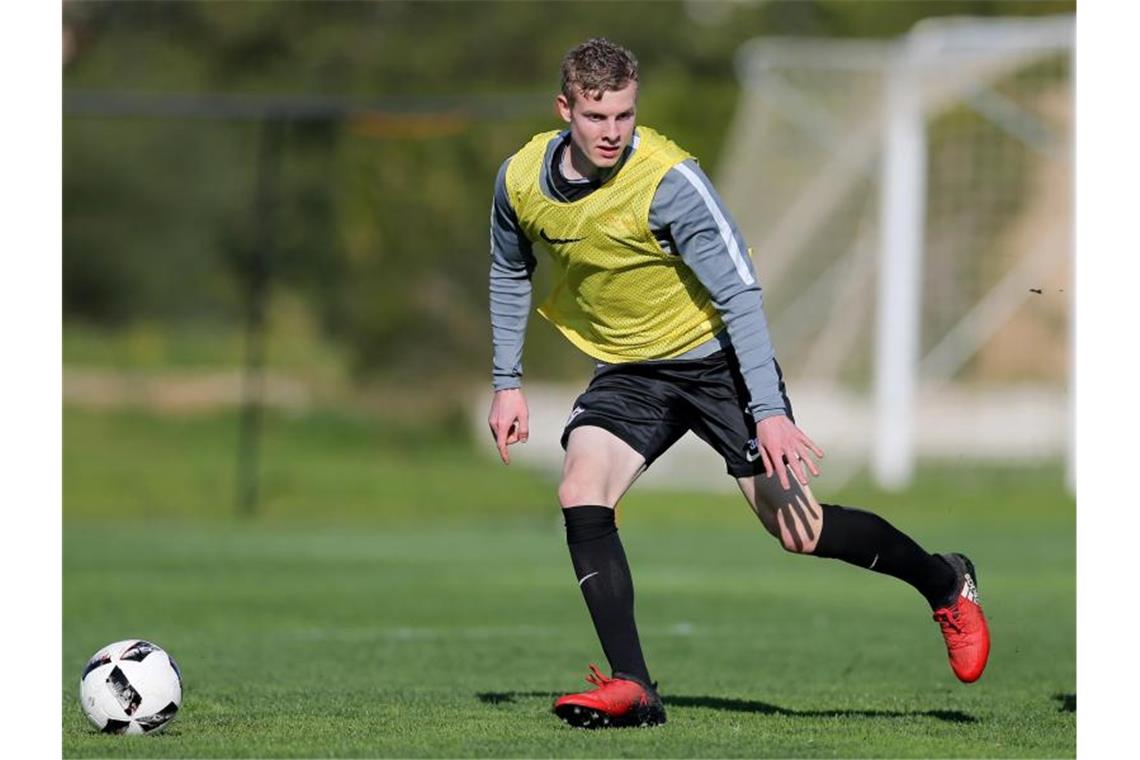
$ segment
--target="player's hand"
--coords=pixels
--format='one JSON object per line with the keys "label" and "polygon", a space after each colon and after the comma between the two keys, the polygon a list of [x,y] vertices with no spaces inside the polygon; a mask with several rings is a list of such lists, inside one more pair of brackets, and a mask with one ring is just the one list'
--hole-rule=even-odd
{"label": "player's hand", "polygon": [[755,425],[758,447],[769,478],[775,473],[779,478],[780,484],[786,491],[790,486],[784,464],[785,459],[800,483],[805,486],[809,483],[803,467],[804,462],[813,476],[818,477],[820,472],[816,464],[810,457],[809,453],[821,459],[824,454],[787,416],[780,415],[764,418]]}
{"label": "player's hand", "polygon": [[520,388],[495,391],[488,418],[488,424],[502,460],[505,464],[509,465],[510,459],[507,447],[518,442],[526,442],[529,436],[528,421],[528,405]]}

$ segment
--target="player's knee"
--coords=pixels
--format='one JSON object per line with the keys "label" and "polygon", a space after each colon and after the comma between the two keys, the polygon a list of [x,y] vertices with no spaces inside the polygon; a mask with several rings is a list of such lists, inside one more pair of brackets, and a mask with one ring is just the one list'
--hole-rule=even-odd
{"label": "player's knee", "polygon": [[802,545],[797,545],[794,537],[784,530],[782,530],[775,512],[761,509],[758,512],[761,522],[765,529],[777,542],[784,550],[793,553],[800,553],[802,550]]}
{"label": "player's knee", "polygon": [[564,479],[559,485],[557,493],[560,506],[565,508],[578,504],[575,500],[579,492],[577,485],[568,479]]}
{"label": "player's knee", "polygon": [[765,530],[773,537],[779,541],[781,537],[779,527],[777,521],[775,512],[762,502],[755,505],[754,509],[755,513]]}
{"label": "player's knee", "polygon": [[597,488],[588,485],[578,478],[567,476],[561,482],[558,489],[558,497],[561,508],[566,508],[583,505],[592,505],[613,506],[605,500],[604,495],[599,493]]}
{"label": "player's knee", "polygon": [[799,554],[812,554],[818,544],[823,521],[806,517],[802,513],[793,509],[789,509],[780,513],[778,517],[779,540],[783,548],[789,552]]}
{"label": "player's knee", "polygon": [[812,553],[816,545],[821,526],[821,521],[814,520],[789,505],[777,509],[762,502],[757,507],[757,514],[766,531],[775,538],[783,549],[789,553],[802,554]]}
{"label": "player's knee", "polygon": [[805,544],[801,538],[796,534],[781,532],[776,537],[782,548],[787,552],[797,554],[807,553],[807,549]]}

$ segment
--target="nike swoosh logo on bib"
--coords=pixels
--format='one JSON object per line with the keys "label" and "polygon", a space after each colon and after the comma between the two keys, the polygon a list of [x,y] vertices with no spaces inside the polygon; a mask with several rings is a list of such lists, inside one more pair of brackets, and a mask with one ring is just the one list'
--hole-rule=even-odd
{"label": "nike swoosh logo on bib", "polygon": [[584,237],[574,238],[552,238],[547,236],[544,229],[540,229],[540,237],[549,244],[565,244],[577,242],[584,240]]}

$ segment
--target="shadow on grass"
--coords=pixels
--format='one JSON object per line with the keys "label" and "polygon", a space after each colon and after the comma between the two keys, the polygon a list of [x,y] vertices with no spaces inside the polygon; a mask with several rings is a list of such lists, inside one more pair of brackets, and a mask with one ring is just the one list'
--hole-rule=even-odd
{"label": "shadow on grass", "polygon": [[1059,712],[1076,712],[1076,693],[1056,693],[1052,698],[1059,703]]}
{"label": "shadow on grass", "polygon": [[[662,699],[668,707],[700,707],[723,711],[810,718],[835,717],[898,718],[928,717],[952,723],[968,724],[978,722],[977,718],[958,710],[939,710],[911,711],[843,709],[827,710],[795,710],[759,701],[705,696],[669,696]],[[544,697],[552,700],[561,695],[553,692],[477,692],[476,697],[485,704],[513,704],[517,698]]]}

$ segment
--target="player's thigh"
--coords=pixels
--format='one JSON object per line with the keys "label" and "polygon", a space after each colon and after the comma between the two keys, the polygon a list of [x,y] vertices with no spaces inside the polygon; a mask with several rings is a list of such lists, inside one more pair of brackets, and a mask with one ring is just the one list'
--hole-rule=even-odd
{"label": "player's thigh", "polygon": [[561,481],[559,488],[559,500],[563,508],[585,505],[614,506],[645,468],[646,458],[624,441],[606,429],[590,425],[581,425],[571,430],[568,437]]}
{"label": "player's thigh", "polygon": [[[756,437],[756,425],[749,407],[749,394],[734,355],[726,350],[705,358],[688,362],[691,368],[679,379],[691,429],[723,458],[727,473],[736,479],[763,473],[764,468]],[[791,416],[790,403],[784,395],[786,413]]]}
{"label": "player's thigh", "polygon": [[823,527],[823,510],[808,486],[800,484],[788,467],[789,488],[784,490],[777,477],[764,474],[738,478],[737,482],[748,503],[767,531],[780,540],[782,546],[790,552],[811,553],[817,544]]}

